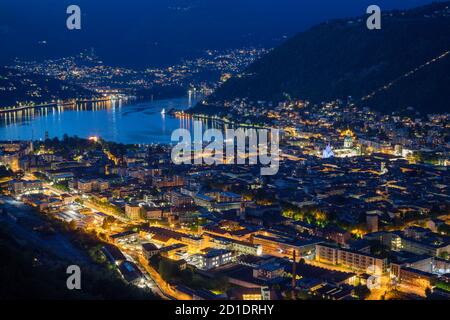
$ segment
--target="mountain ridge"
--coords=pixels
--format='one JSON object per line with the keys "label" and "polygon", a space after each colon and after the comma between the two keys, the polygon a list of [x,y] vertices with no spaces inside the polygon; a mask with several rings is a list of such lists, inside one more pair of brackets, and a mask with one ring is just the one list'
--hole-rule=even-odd
{"label": "mountain ridge", "polygon": [[335,20],[318,25],[295,36],[250,66],[241,77],[231,78],[208,99],[207,104],[219,105],[224,101],[246,98],[254,101],[261,100],[282,101],[290,98],[310,101],[317,104],[338,99],[346,99],[350,96],[362,106],[367,106],[383,112],[395,111],[407,107],[413,107],[419,111],[434,112],[445,112],[448,107],[446,102],[450,101],[450,93],[442,88],[442,84],[450,81],[450,66],[448,55],[428,68],[424,68],[419,71],[428,81],[424,83],[415,75],[402,79],[392,87],[394,91],[376,95],[373,99],[362,100],[365,96],[448,51],[450,47],[450,1],[445,1],[405,11],[395,11],[383,13],[381,30],[367,30],[365,17]]}

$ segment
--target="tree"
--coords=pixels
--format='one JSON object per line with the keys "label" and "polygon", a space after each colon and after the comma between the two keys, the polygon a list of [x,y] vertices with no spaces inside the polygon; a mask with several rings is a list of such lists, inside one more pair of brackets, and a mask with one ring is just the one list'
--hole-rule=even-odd
{"label": "tree", "polygon": [[445,260],[449,260],[449,253],[447,252],[443,252],[440,254],[440,258],[441,258]]}
{"label": "tree", "polygon": [[445,291],[450,292],[450,284],[446,282],[442,281],[436,281],[435,286],[440,289]]}
{"label": "tree", "polygon": [[450,226],[447,224],[443,224],[438,227],[438,232],[445,235],[450,235]]}
{"label": "tree", "polygon": [[221,291],[224,292],[228,289],[229,285],[229,283],[227,277],[223,275],[217,275],[219,276],[215,277],[213,282],[212,283],[213,288],[210,289]]}
{"label": "tree", "polygon": [[178,273],[178,268],[173,262],[168,259],[163,258],[159,261],[158,272],[164,280],[168,282],[173,280],[177,277]]}
{"label": "tree", "polygon": [[192,269],[188,268],[185,271],[184,269],[182,273],[181,271],[181,279],[183,283],[191,283],[193,278],[193,273]]}
{"label": "tree", "polygon": [[355,287],[355,295],[359,297],[362,300],[366,299],[369,296],[370,292],[370,291],[367,286],[363,285],[358,285],[360,286]]}
{"label": "tree", "polygon": [[0,178],[10,177],[14,176],[13,175],[12,171],[4,166],[0,166]]}
{"label": "tree", "polygon": [[299,290],[297,294],[297,299],[300,300],[310,300],[311,298],[311,297],[308,292],[309,291],[303,290]]}

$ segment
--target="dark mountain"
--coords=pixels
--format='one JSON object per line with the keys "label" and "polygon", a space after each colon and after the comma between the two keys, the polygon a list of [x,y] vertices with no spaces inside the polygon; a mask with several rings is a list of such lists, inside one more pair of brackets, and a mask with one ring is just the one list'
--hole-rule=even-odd
{"label": "dark mountain", "polygon": [[[22,60],[41,60],[75,55],[86,49],[93,48],[107,65],[132,67],[138,69],[145,69],[150,66],[170,66],[186,58],[194,58],[207,49],[218,49],[239,48],[244,46],[271,47],[280,44],[285,35],[289,37],[324,20],[362,14],[374,0],[211,0],[68,0],[1,0],[0,8],[0,65],[10,65],[16,57]],[[79,5],[82,13],[82,30],[70,31],[66,29],[67,7],[73,4]],[[384,8],[409,8],[422,4],[431,2],[431,0],[379,0],[375,2]]]}
{"label": "dark mountain", "polygon": [[366,17],[335,21],[319,25],[294,37],[249,67],[242,76],[230,79],[209,99],[209,105],[246,97],[252,100],[285,100],[289,98],[310,100],[313,104],[352,96],[358,105],[369,106],[381,111],[388,112],[407,107],[413,107],[420,111],[431,112],[448,112],[450,72],[450,2],[446,1],[406,11],[383,12],[381,30],[367,30],[366,25]]}
{"label": "dark mountain", "polygon": [[2,225],[0,229],[0,258],[2,262],[0,266],[0,300],[5,301],[37,299],[42,300],[119,300],[130,299],[143,300],[158,299],[151,293],[125,283],[118,279],[113,269],[109,271],[105,265],[82,265],[82,290],[67,290],[66,284],[67,278],[66,268],[74,262],[59,259],[48,252],[26,246],[11,235],[11,231]]}
{"label": "dark mountain", "polygon": [[91,98],[96,94],[91,91],[74,84],[49,77],[33,74],[25,73],[17,70],[0,67],[0,108],[16,106],[19,103],[26,103],[31,101],[35,103],[44,103],[60,99],[62,100],[76,98]]}

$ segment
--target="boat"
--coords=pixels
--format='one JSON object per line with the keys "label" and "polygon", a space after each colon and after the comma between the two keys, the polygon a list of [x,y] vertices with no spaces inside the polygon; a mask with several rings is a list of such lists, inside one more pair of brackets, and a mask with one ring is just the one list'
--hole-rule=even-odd
{"label": "boat", "polygon": [[161,112],[161,115],[165,115],[166,112],[164,108],[163,109]]}

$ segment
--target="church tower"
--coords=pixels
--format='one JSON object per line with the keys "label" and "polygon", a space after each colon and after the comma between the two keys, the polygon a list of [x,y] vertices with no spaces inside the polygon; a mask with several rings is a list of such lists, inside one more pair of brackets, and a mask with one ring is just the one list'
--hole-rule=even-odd
{"label": "church tower", "polygon": [[351,135],[347,135],[344,140],[344,147],[345,149],[349,149],[353,148],[353,139]]}

